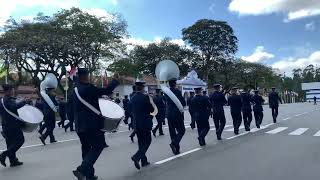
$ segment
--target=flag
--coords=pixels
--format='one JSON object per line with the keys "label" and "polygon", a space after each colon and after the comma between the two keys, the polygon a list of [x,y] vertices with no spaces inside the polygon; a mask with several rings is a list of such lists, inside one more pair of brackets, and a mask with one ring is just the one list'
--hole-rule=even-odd
{"label": "flag", "polygon": [[105,73],[102,80],[103,80],[103,87],[106,87],[108,84],[109,83],[108,80],[107,72],[105,72]]}
{"label": "flag", "polygon": [[71,69],[68,74],[68,78],[69,76],[72,81],[73,79],[76,75],[77,71],[76,67],[73,67],[72,65]]}

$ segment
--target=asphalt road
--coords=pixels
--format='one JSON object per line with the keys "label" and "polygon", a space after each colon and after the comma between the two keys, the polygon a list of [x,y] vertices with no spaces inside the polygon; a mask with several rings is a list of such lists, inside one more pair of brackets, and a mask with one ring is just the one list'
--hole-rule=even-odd
{"label": "asphalt road", "polygon": [[[233,134],[232,123],[228,107],[226,108],[227,126],[224,132],[222,141],[216,141],[214,126],[207,136],[207,147],[200,148],[197,141],[197,130],[188,129],[181,143],[182,154],[174,157],[169,147],[169,134],[166,127],[164,136],[154,138],[147,155],[152,165],[139,171],[135,169],[130,158],[137,150],[137,143],[131,143],[128,137],[130,133],[125,126],[121,126],[118,132],[113,134],[107,134],[107,143],[111,146],[105,149],[95,166],[97,175],[103,180],[150,180],[177,179],[192,180],[196,179],[243,180],[276,180],[280,179],[289,180],[308,180],[318,179],[319,175],[320,153],[320,106],[315,106],[311,104],[288,104],[280,106],[278,124],[273,124],[270,109],[265,106],[265,115],[262,129],[256,129],[254,121],[251,125],[253,132],[247,133],[241,128],[239,137]],[[15,168],[6,168],[0,167],[0,180],[23,180],[27,179],[44,180],[53,180],[58,179],[65,180],[74,179],[72,172],[81,161],[80,145],[76,135],[70,132],[66,133],[58,127],[54,133],[59,143],[42,146],[37,138],[37,133],[25,134],[26,142],[18,154],[19,159],[24,162],[23,166]],[[187,128],[190,123],[190,117],[186,111],[185,123]],[[0,151],[5,149],[5,142],[0,138]]]}

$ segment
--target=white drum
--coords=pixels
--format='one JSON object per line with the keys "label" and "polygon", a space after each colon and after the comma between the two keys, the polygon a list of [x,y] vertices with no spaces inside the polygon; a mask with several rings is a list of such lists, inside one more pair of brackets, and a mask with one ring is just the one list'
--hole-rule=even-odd
{"label": "white drum", "polygon": [[112,101],[106,99],[100,98],[99,101],[99,105],[101,113],[101,115],[105,118],[104,123],[104,128],[101,130],[108,132],[112,132],[118,129],[120,122],[124,119],[125,115],[124,109],[116,103]]}
{"label": "white drum", "polygon": [[42,112],[37,108],[33,106],[29,105],[26,105],[17,110],[19,117],[19,119],[25,122],[25,126],[23,129],[24,132],[32,132],[37,129],[38,125],[43,121],[44,116]]}

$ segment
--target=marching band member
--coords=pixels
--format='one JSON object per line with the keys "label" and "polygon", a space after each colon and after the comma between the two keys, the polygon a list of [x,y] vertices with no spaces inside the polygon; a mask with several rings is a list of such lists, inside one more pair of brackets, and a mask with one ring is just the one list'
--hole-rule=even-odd
{"label": "marching band member", "polygon": [[211,109],[211,104],[208,98],[205,97],[201,92],[202,88],[195,88],[195,92],[196,94],[194,98],[191,101],[189,106],[191,106],[193,110],[193,112],[194,118],[197,124],[198,134],[198,138],[199,144],[200,146],[204,146],[206,145],[205,138],[209,131],[210,130],[209,117],[208,111]]}
{"label": "marching band member", "polygon": [[144,167],[149,165],[150,164],[147,159],[146,154],[147,151],[151,143],[152,138],[151,137],[151,132],[153,124],[152,119],[154,118],[149,114],[154,111],[154,109],[150,101],[150,97],[146,94],[144,92],[144,86],[145,82],[138,81],[135,83],[136,87],[136,93],[131,100],[131,103],[135,105],[133,106],[132,107],[132,113],[133,119],[135,123],[134,129],[136,133],[138,140],[138,144],[139,148],[137,152],[131,158],[134,163],[135,167],[140,170],[140,160],[141,162],[141,166]]}
{"label": "marching band member", "polygon": [[128,95],[125,95],[123,101],[122,99],[123,107],[123,108],[125,112],[125,119],[123,120],[125,124],[128,124],[128,120],[130,116],[129,103],[130,99],[129,101]]}
{"label": "marching band member", "polygon": [[252,120],[252,110],[251,106],[252,98],[249,92],[248,93],[246,89],[241,93],[242,107],[242,113],[245,129],[246,131],[250,131],[250,128]]}
{"label": "marching band member", "polygon": [[132,133],[129,136],[131,140],[132,143],[134,143],[134,137],[136,134],[135,130],[134,129],[135,123],[132,116],[132,108],[133,104],[131,103],[131,99],[135,96],[136,92],[136,87],[135,85],[133,86],[132,87],[133,92],[130,95],[129,107],[128,112],[129,110],[130,117],[129,130],[132,129],[133,129]]}
{"label": "marching band member", "polygon": [[[167,107],[167,115],[169,130],[171,140],[170,146],[171,148],[174,155],[180,154],[180,142],[185,133],[184,118],[184,113],[181,113],[173,101],[166,95]],[[182,95],[181,91],[176,87],[176,83],[177,79],[170,79],[169,82],[170,89],[179,100],[181,102],[182,106],[186,106],[186,104],[185,100]]]}
{"label": "marching band member", "polygon": [[22,165],[23,163],[19,161],[17,157],[16,158],[16,153],[21,147],[24,143],[25,141],[22,129],[24,126],[24,122],[23,122],[11,115],[8,111],[12,112],[18,116],[17,110],[22,107],[26,104],[31,104],[31,100],[28,100],[22,101],[18,103],[16,102],[16,98],[14,96],[14,88],[12,85],[4,84],[6,85],[2,85],[2,87],[4,91],[4,97],[2,98],[0,108],[0,112],[2,120],[2,128],[3,132],[2,133],[5,139],[7,146],[7,150],[0,154],[0,162],[5,168],[6,166],[6,159],[8,156],[10,163],[10,167],[13,167]]}
{"label": "marching band member", "polygon": [[221,92],[221,85],[219,84],[215,84],[214,87],[214,92],[215,93],[211,94],[210,99],[212,105],[213,113],[213,118],[216,130],[217,139],[220,140],[222,139],[221,136],[226,123],[226,121],[224,111],[224,105],[228,103],[227,102],[225,96],[223,92]]}
{"label": "marching band member", "polygon": [[277,121],[278,111],[279,105],[279,101],[282,105],[282,101],[280,97],[276,91],[275,92],[276,88],[274,87],[272,87],[272,92],[270,92],[269,97],[269,107],[271,108],[272,112],[273,122],[276,123]]}
{"label": "marching band member", "polygon": [[254,105],[253,106],[254,115],[256,124],[257,129],[258,128],[260,128],[260,126],[261,126],[264,114],[263,113],[263,106],[262,106],[265,101],[262,97],[263,96],[259,95],[259,90],[255,90],[254,93],[256,94],[252,97]]}
{"label": "marching band member", "polygon": [[[39,137],[39,138],[43,144],[44,145],[46,145],[45,141],[49,135],[50,141],[50,143],[53,143],[58,142],[55,139],[53,132],[56,125],[56,118],[55,113],[45,100],[44,100],[42,96],[43,107],[44,121],[45,121],[43,129],[44,127],[46,130],[46,132]],[[54,88],[47,88],[46,90],[49,97],[56,107],[58,104],[55,98],[54,92]]]}
{"label": "marching band member", "polygon": [[242,105],[241,96],[237,94],[238,87],[233,87],[231,91],[231,96],[228,97],[228,105],[230,106],[230,110],[233,121],[234,131],[234,132],[237,136],[239,133],[239,128],[242,122],[241,109]]}
{"label": "marching band member", "polygon": [[159,129],[159,134],[160,136],[164,135],[162,125],[163,127],[163,121],[165,121],[165,116],[166,110],[164,98],[161,94],[161,89],[156,89],[156,94],[154,98],[153,96],[153,100],[158,109],[158,114],[156,116],[157,121],[157,125],[152,131],[153,135],[156,136],[157,129],[158,131]]}
{"label": "marching band member", "polygon": [[[98,115],[81,102],[74,91],[73,96],[73,102],[75,123],[76,131],[81,143],[82,157],[82,162],[73,173],[79,180],[90,180],[99,179],[95,175],[95,171],[93,166],[99,157],[102,151],[105,147],[105,139],[104,132],[100,131],[103,129],[103,117]],[[83,100],[90,104],[97,109],[99,109],[98,99],[103,95],[108,95],[112,94],[113,90],[118,86],[119,82],[115,79],[111,81],[106,88],[99,88],[89,83],[89,71],[85,68],[78,68],[78,75],[79,81],[76,86],[79,94]],[[115,76],[116,79],[119,76]]]}
{"label": "marching band member", "polygon": [[191,129],[194,129],[195,127],[195,119],[193,117],[193,110],[191,106],[190,107],[191,101],[194,97],[195,92],[194,94],[194,92],[190,92],[190,96],[187,100],[187,104],[189,109],[189,113],[191,118],[191,122],[190,125]]}

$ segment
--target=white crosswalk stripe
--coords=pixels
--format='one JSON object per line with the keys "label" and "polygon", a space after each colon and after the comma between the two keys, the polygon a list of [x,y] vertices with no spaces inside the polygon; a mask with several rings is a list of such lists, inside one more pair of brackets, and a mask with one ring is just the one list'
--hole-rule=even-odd
{"label": "white crosswalk stripe", "polygon": [[306,132],[309,128],[299,128],[294,131],[288,134],[291,135],[301,135]]}
{"label": "white crosswalk stripe", "polygon": [[315,134],[312,136],[319,137],[320,136],[320,130]]}
{"label": "white crosswalk stripe", "polygon": [[276,134],[289,128],[287,127],[279,127],[270,131],[266,132],[268,134]]}
{"label": "white crosswalk stripe", "polygon": [[[229,132],[233,132],[234,130],[234,128],[229,128],[231,129],[226,129],[225,131]],[[243,125],[239,127],[239,130],[244,129],[244,126]]]}

